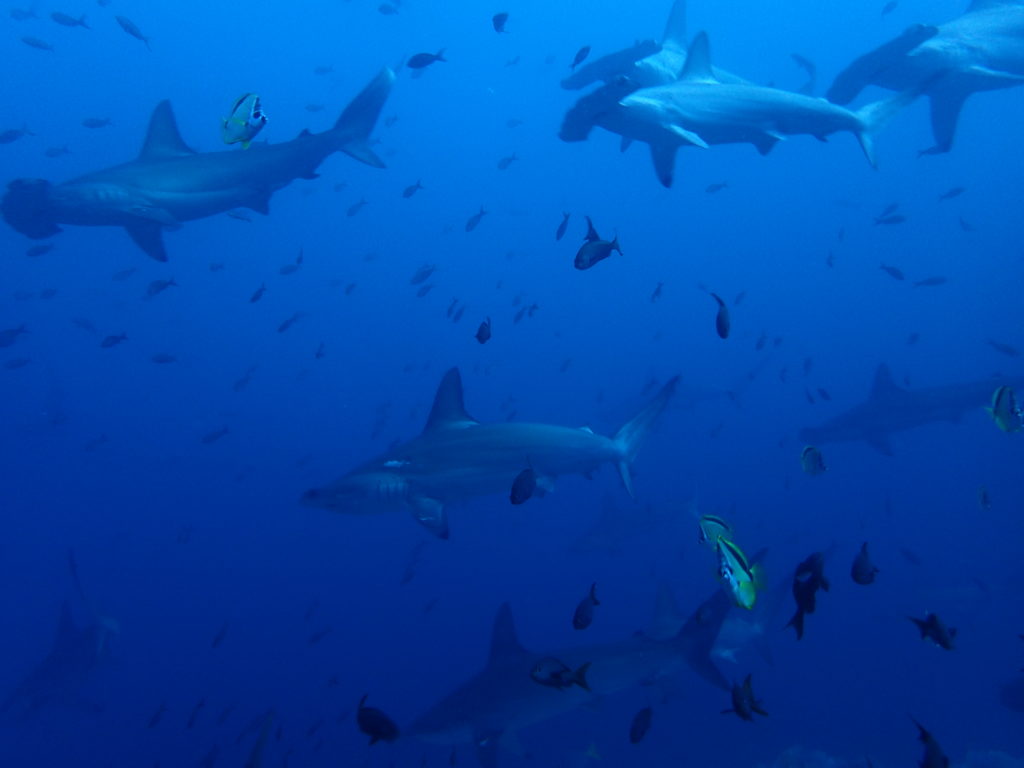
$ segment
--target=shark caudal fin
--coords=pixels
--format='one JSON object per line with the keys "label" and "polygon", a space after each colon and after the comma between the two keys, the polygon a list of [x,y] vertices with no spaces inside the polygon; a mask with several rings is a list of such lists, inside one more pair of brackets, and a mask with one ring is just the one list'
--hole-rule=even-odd
{"label": "shark caudal fin", "polygon": [[644,441],[672,397],[679,380],[679,376],[675,376],[666,383],[648,405],[641,410],[638,414],[619,429],[613,438],[621,450],[621,457],[618,468],[623,484],[632,498],[633,492],[630,467]]}
{"label": "shark caudal fin", "polygon": [[333,131],[338,137],[340,142],[340,150],[357,160],[374,167],[382,168],[386,165],[370,148],[369,139],[389,94],[395,78],[394,71],[385,67],[346,107],[335,124]]}
{"label": "shark caudal fin", "polygon": [[866,157],[873,168],[877,168],[877,160],[875,155],[874,142],[878,134],[896,114],[916,99],[922,92],[918,89],[914,89],[896,95],[890,98],[880,100],[867,105],[855,112],[861,126],[856,132],[856,136]]}
{"label": "shark caudal fin", "polygon": [[725,690],[730,690],[730,683],[712,661],[712,651],[726,618],[733,604],[732,598],[722,589],[716,589],[713,595],[700,604],[678,632],[675,641],[681,645],[686,660],[690,666],[702,678],[716,687]]}

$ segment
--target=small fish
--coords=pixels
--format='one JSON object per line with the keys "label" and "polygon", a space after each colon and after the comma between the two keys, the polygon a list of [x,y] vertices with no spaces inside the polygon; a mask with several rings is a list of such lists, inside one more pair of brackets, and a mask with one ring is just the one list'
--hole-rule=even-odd
{"label": "small fish", "polygon": [[151,281],[147,288],[145,295],[146,298],[153,298],[163,292],[168,288],[173,286],[176,287],[178,286],[173,277],[168,279],[158,279]]}
{"label": "small fish", "polygon": [[752,689],[751,675],[748,674],[742,685],[734,682],[731,691],[732,708],[722,710],[722,714],[734,713],[741,719],[752,722],[756,713],[766,717],[768,714],[763,708],[762,704],[755,696]]}
{"label": "small fish", "polygon": [[912,287],[931,287],[943,285],[947,282],[947,278],[942,276],[933,276],[914,282]]}
{"label": "small fish", "polygon": [[148,50],[152,50],[149,43],[149,38],[144,35],[136,24],[126,17],[118,15],[115,19],[125,33],[139,40],[145,44]]}
{"label": "small fish", "polygon": [[63,146],[50,147],[46,149],[44,153],[46,157],[52,159],[70,154],[70,151],[67,145],[61,145]]}
{"label": "small fish", "polygon": [[38,13],[33,9],[11,8],[9,13],[11,18],[16,21],[25,21],[32,18],[36,18]]}
{"label": "small fish", "polygon": [[518,159],[517,155],[514,151],[511,156],[506,156],[500,159],[497,164],[497,168],[500,170],[506,170],[514,162]]}
{"label": "small fish", "polygon": [[650,728],[652,720],[652,708],[648,706],[641,709],[635,714],[630,726],[629,735],[630,743],[636,744],[643,740]]}
{"label": "small fish", "polygon": [[480,211],[472,215],[466,222],[464,228],[465,232],[471,232],[477,227],[482,219],[488,212],[481,205]]}
{"label": "small fish", "polygon": [[58,24],[67,27],[81,27],[85,29],[91,29],[85,20],[85,15],[76,18],[68,14],[59,11],[55,11],[50,14],[52,20]]}
{"label": "small fish", "polygon": [[985,486],[980,486],[978,490],[978,500],[979,506],[983,511],[987,511],[991,509],[991,499],[988,491]]}
{"label": "small fish", "polygon": [[970,223],[961,216],[959,219],[959,226],[963,231],[968,233],[975,232],[976,228]]}
{"label": "small fish", "polygon": [[761,574],[760,565],[751,567],[744,553],[735,543],[719,535],[716,544],[716,550],[719,560],[719,577],[726,590],[732,597],[737,606],[750,610],[755,606],[757,593],[761,586]]}
{"label": "small fish", "polygon": [[369,694],[365,694],[360,700],[357,712],[356,721],[359,730],[370,738],[369,744],[372,745],[379,741],[392,742],[398,739],[400,732],[398,727],[391,718],[377,708],[367,707],[365,703]]}
{"label": "small fish", "polygon": [[568,212],[563,212],[563,217],[556,230],[555,237],[556,241],[560,241],[565,235],[571,214]]}
{"label": "small fish", "polygon": [[1004,432],[1011,433],[1020,431],[1024,425],[1024,414],[1021,407],[1017,402],[1014,390],[1008,386],[1004,385],[997,388],[992,395],[990,406],[986,406],[986,410],[998,427]]}
{"label": "small fish", "polygon": [[831,401],[831,396],[829,392],[823,388],[818,387],[816,391],[817,391],[819,398],[824,401]]}
{"label": "small fish", "polygon": [[731,325],[729,312],[725,303],[718,295],[711,293],[710,295],[714,298],[718,305],[718,309],[715,322],[716,332],[721,339],[727,339],[729,335]]}
{"label": "small fish", "polygon": [[939,202],[951,200],[959,196],[965,192],[965,188],[961,186],[955,186],[944,192],[937,197]]}
{"label": "small fish", "polygon": [[709,185],[704,189],[707,194],[715,194],[727,188],[728,188],[728,182],[722,181],[724,182],[713,183]]}
{"label": "small fish", "polygon": [[524,503],[532,497],[537,487],[537,479],[536,474],[532,468],[528,467],[520,472],[515,478],[510,489],[510,503],[513,505],[520,505]]}
{"label": "small fish", "polygon": [[897,280],[901,281],[905,279],[904,273],[897,267],[881,264],[879,268],[888,274],[888,275]]}
{"label": "small fish", "polygon": [[1017,348],[1007,344],[988,339],[987,343],[997,351],[1009,357],[1019,357],[1021,353]]}
{"label": "small fish", "polygon": [[816,593],[820,590],[829,591],[829,583],[823,573],[824,555],[818,551],[809,556],[797,566],[793,576],[792,592],[797,605],[797,610],[786,626],[793,626],[796,632],[797,640],[802,639],[804,631],[804,619],[806,615],[814,613],[816,608]]}
{"label": "small fish", "polygon": [[109,118],[103,118],[89,117],[91,118],[86,118],[81,121],[82,126],[89,129],[98,129],[112,125],[112,120]]}
{"label": "small fish", "polygon": [[27,135],[34,135],[25,127],[15,129],[6,129],[0,132],[0,145],[4,145],[12,143]]}
{"label": "small fish", "polygon": [[109,441],[108,436],[104,433],[95,438],[92,439],[83,445],[82,452],[93,452],[95,449]]}
{"label": "small fish", "polygon": [[588,45],[583,45],[576,53],[570,67],[573,70],[587,58],[591,51],[591,47]]}
{"label": "small fish", "polygon": [[31,362],[31,358],[14,358],[4,362],[3,366],[5,370],[17,370],[28,366]]}
{"label": "small fish", "polygon": [[851,576],[854,582],[860,585],[869,585],[873,583],[876,575],[880,570],[872,564],[870,559],[867,542],[864,542],[851,567]]}
{"label": "small fish", "polygon": [[248,149],[252,141],[268,122],[268,118],[262,107],[259,96],[254,93],[246,93],[236,99],[227,117],[222,118],[222,139],[225,144],[231,145],[239,142],[243,149]]}
{"label": "small fish", "polygon": [[587,216],[588,231],[583,244],[578,250],[574,260],[574,267],[579,270],[585,270],[610,257],[614,251],[622,255],[617,235],[612,242],[601,239],[593,225],[591,219]]}
{"label": "small fish", "polygon": [[939,647],[945,650],[954,650],[954,642],[957,632],[956,628],[947,628],[936,614],[928,612],[923,620],[912,617],[908,617],[918,628],[921,638],[929,640]]}
{"label": "small fish", "polygon": [[157,727],[166,711],[166,702],[162,702],[150,718],[147,727],[151,729]]}
{"label": "small fish", "polygon": [[349,206],[346,212],[347,217],[352,217],[358,214],[368,203],[368,202],[365,198],[361,198],[359,201]]}
{"label": "small fish", "polygon": [[394,5],[390,3],[383,3],[378,6],[378,12],[382,15],[387,16],[396,15],[398,12],[398,8]]}
{"label": "small fish", "polygon": [[102,340],[100,346],[103,348],[111,348],[127,340],[127,335],[124,333],[114,335],[108,335]]}
{"label": "small fish", "polygon": [[419,179],[415,184],[408,186],[404,189],[402,193],[402,197],[406,199],[411,198],[418,191],[424,189]]}
{"label": "small fish", "polygon": [[417,298],[423,298],[432,290],[434,286],[432,283],[422,285],[417,291],[416,294]]}
{"label": "small fish", "polygon": [[899,209],[900,205],[898,202],[892,202],[884,207],[877,218],[884,218],[894,213]]}
{"label": "small fish", "polygon": [[297,321],[303,317],[302,312],[296,312],[287,318],[278,326],[277,331],[279,333],[283,333],[290,329]]}
{"label": "small fish", "polygon": [[813,476],[820,475],[827,471],[827,467],[824,462],[822,453],[817,447],[809,445],[803,448],[800,455],[800,461],[802,470],[807,474]]}
{"label": "small fish", "polygon": [[898,5],[898,0],[888,0],[881,10],[881,16],[883,17],[887,15],[896,9]]}
{"label": "small fish", "polygon": [[279,268],[278,273],[284,276],[293,274],[301,268],[304,260],[304,250],[301,248],[294,262],[286,264]]}
{"label": "small fish", "polygon": [[833,268],[835,264],[835,256],[833,251],[829,250],[826,257],[826,267]]}
{"label": "small fish", "polygon": [[491,318],[487,317],[484,321],[482,321],[475,335],[475,339],[482,345],[489,341],[492,336]]}
{"label": "small fish", "polygon": [[501,12],[496,14],[492,18],[492,25],[495,31],[500,34],[506,32],[505,26],[509,17],[508,12]]}
{"label": "small fish", "polygon": [[32,36],[24,36],[20,39],[25,45],[39,50],[51,52],[55,50],[51,43]]}
{"label": "small fish", "polygon": [[55,246],[53,243],[45,243],[32,246],[26,249],[26,256],[32,258],[36,258],[52,251]]}
{"label": "small fish", "polygon": [[907,222],[907,217],[900,214],[893,214],[891,215],[876,217],[874,221],[876,226],[882,225],[884,226],[898,225]]}
{"label": "small fish", "polygon": [[593,620],[593,608],[601,604],[596,597],[596,583],[593,582],[588,593],[577,605],[574,612],[572,622],[574,629],[579,630],[585,630],[590,626]]}
{"label": "small fish", "polygon": [[713,550],[717,550],[719,538],[724,538],[730,541],[733,537],[733,532],[730,525],[723,518],[710,514],[702,514],[698,521],[698,541]]}
{"label": "small fish", "polygon": [[574,671],[563,662],[553,657],[546,657],[536,663],[530,673],[530,677],[539,684],[561,690],[576,685],[586,691],[591,691],[586,678],[586,674],[592,663],[586,662]]}
{"label": "small fish", "polygon": [[423,69],[437,62],[448,62],[443,56],[445,49],[441,48],[436,54],[426,53],[418,53],[409,58],[406,64],[409,68],[416,69]]}
{"label": "small fish", "polygon": [[206,698],[204,695],[197,703],[193,709],[187,721],[186,728],[188,729],[192,729],[196,723],[198,717],[206,703]]}
{"label": "small fish", "polygon": [[924,746],[924,754],[919,764],[919,768],[949,768],[950,762],[938,743],[935,739],[922,725],[912,718],[911,719],[919,730],[919,739]]}
{"label": "small fish", "polygon": [[171,354],[165,353],[157,353],[150,358],[153,363],[158,364],[168,364],[176,362],[177,358]]}
{"label": "small fish", "polygon": [[229,427],[226,425],[222,427],[204,434],[201,439],[201,444],[208,445],[213,444],[221,439],[229,433]]}
{"label": "small fish", "polygon": [[257,364],[249,367],[241,377],[234,382],[232,387],[234,392],[238,393],[244,390],[249,384],[254,374],[258,367]]}
{"label": "small fish", "polygon": [[253,293],[250,297],[249,303],[255,303],[259,301],[263,296],[265,292],[266,288],[265,283],[261,283],[261,284]]}
{"label": "small fish", "polygon": [[417,285],[423,283],[430,278],[436,269],[436,265],[432,264],[422,264],[410,279],[409,283],[412,285]]}

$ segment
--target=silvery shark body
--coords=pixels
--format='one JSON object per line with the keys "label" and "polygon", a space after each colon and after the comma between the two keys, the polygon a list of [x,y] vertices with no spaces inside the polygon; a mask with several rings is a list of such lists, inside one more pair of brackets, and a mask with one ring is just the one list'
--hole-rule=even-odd
{"label": "silvery shark body", "polygon": [[568,474],[588,474],[607,462],[616,465],[628,491],[632,493],[629,468],[643,441],[672,396],[677,380],[672,378],[638,415],[628,422],[612,437],[601,436],[588,429],[529,423],[480,424],[465,411],[460,373],[454,367],[442,378],[424,433],[351,471],[332,484],[305,492],[303,503],[340,512],[371,513],[406,508],[428,529],[444,539],[448,534],[446,503],[492,493],[508,493],[516,476],[528,467],[534,469],[540,487],[549,487],[556,476]]}
{"label": "silvery shark body", "polygon": [[615,121],[614,129],[628,139],[643,141],[650,145],[657,174],[665,187],[671,184],[676,150],[684,146],[707,147],[714,144],[751,143],[762,154],[768,154],[779,140],[792,135],[811,135],[823,141],[831,134],[842,131],[854,133],[869,161],[874,166],[873,136],[892,115],[913,96],[876,103],[854,112],[819,98],[745,82],[722,82],[711,66],[707,36],[701,32],[691,45],[682,74],[671,84],[637,90],[622,99],[617,110],[608,116]]}
{"label": "silvery shark body", "polygon": [[63,602],[54,643],[49,653],[20,682],[0,707],[0,713],[11,713],[21,717],[30,716],[43,707],[54,705],[72,705],[77,703],[77,698],[97,667],[109,653],[109,635],[117,630],[112,620],[97,617],[90,623],[78,627],[72,619],[70,603]]}
{"label": "silvery shark body", "polygon": [[873,85],[896,91],[920,91],[931,99],[931,120],[935,145],[928,153],[947,152],[951,149],[961,108],[969,95],[975,92],[1008,88],[1024,83],[1024,3],[1019,0],[974,0],[965,14],[941,26],[914,25],[893,40],[856,60],[839,75],[827,94],[829,99],[840,104],[850,103],[866,86]]}
{"label": "silvery shark body", "polygon": [[[710,659],[711,649],[733,602],[721,589],[699,606],[679,629],[674,617],[663,613],[674,611],[674,602],[663,587],[650,633],[638,633],[620,642],[572,648],[543,653],[532,652],[520,646],[509,605],[502,605],[495,622],[487,667],[428,710],[409,727],[409,732],[425,742],[446,745],[473,743],[483,768],[496,766],[499,746],[514,749],[517,730],[577,709],[604,696],[667,679],[688,666],[717,689],[729,690],[728,683]],[[540,660],[554,657],[574,670],[589,662],[586,677],[590,692],[576,685],[561,689],[540,685],[531,676],[531,671]]]}
{"label": "silvery shark body", "polygon": [[981,414],[999,385],[1008,385],[1015,388],[1024,387],[1024,377],[1002,378],[910,390],[896,386],[887,365],[878,366],[868,399],[818,426],[801,429],[800,439],[810,444],[864,440],[886,456],[892,453],[889,438],[890,434],[937,422],[958,422],[965,413],[974,410]]}
{"label": "silvery shark body", "polygon": [[385,68],[347,106],[332,129],[316,134],[306,131],[287,143],[254,145],[247,150],[196,153],[181,138],[169,101],[160,102],[152,115],[142,151],[135,160],[55,185],[40,179],[19,179],[11,182],[1,205],[4,218],[12,227],[31,238],[40,239],[60,233],[62,224],[89,226],[121,226],[148,255],[159,261],[168,260],[161,235],[164,229],[177,227],[183,222],[215,215],[241,206],[266,214],[272,194],[298,178],[316,178],[316,170],[328,155],[341,151],[369,165],[383,167],[382,161],[370,150],[369,137],[390,91],[395,75]]}

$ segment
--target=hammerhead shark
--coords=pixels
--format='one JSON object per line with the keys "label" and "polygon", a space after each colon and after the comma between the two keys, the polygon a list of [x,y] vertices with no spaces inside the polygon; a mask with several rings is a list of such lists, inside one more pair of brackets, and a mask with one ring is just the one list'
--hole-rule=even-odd
{"label": "hammerhead shark", "polygon": [[863,440],[884,455],[893,455],[889,439],[891,434],[936,422],[958,422],[966,411],[976,410],[981,414],[999,385],[1008,385],[1015,388],[1024,387],[1024,377],[1002,378],[910,390],[897,386],[887,365],[882,364],[877,369],[871,391],[866,401],[849,409],[818,426],[802,429],[799,434],[801,440],[811,444]]}
{"label": "hammerhead shark", "polygon": [[457,368],[451,368],[442,378],[423,434],[358,467],[331,484],[305,492],[301,500],[304,504],[347,513],[373,513],[408,507],[418,521],[439,538],[448,538],[449,529],[445,507],[446,503],[491,493],[508,493],[518,475],[529,468],[535,475],[538,489],[552,489],[555,476],[566,474],[588,474],[604,463],[615,463],[626,490],[633,495],[630,467],[643,442],[673,395],[679,377],[669,380],[646,406],[611,437],[599,435],[586,427],[578,428],[536,423],[507,423],[481,424],[465,411],[461,378]]}
{"label": "hammerhead shark", "polygon": [[975,92],[1008,88],[1024,83],[1024,0],[973,0],[965,14],[940,26],[914,25],[895,39],[860,57],[839,74],[827,94],[828,99],[839,104],[849,104],[866,86],[873,85],[896,91],[918,91],[928,96],[931,102],[931,121],[935,145],[922,154],[946,153],[951,149],[960,112],[966,99]]}
{"label": "hammerhead shark", "polygon": [[23,717],[32,715],[40,708],[51,705],[72,704],[96,668],[109,654],[109,636],[118,631],[116,621],[96,615],[93,620],[80,626],[73,620],[70,603],[64,600],[61,607],[55,640],[48,654],[34,667],[0,706],[0,713],[15,713]]}
{"label": "hammerhead shark", "polygon": [[[712,647],[733,602],[721,588],[701,604],[679,629],[674,601],[663,586],[650,631],[617,642],[543,653],[528,651],[519,642],[509,604],[502,604],[493,627],[489,658],[483,670],[450,693],[410,725],[409,732],[425,742],[446,745],[473,743],[483,768],[496,767],[499,747],[517,751],[517,730],[576,709],[609,694],[665,680],[687,666],[720,691],[730,690],[727,681],[711,660]],[[531,674],[539,661],[556,659],[574,671],[586,665],[585,687],[579,685],[557,688],[539,684]]]}
{"label": "hammerhead shark", "polygon": [[243,206],[267,215],[272,194],[298,178],[316,178],[316,170],[328,155],[341,151],[370,166],[385,167],[371,148],[368,140],[391,89],[395,74],[386,67],[350,102],[331,129],[315,135],[306,130],[291,141],[275,144],[255,144],[247,150],[198,153],[187,146],[180,134],[169,101],[161,101],[153,112],[142,149],[137,159],[56,185],[42,179],[18,179],[9,183],[0,211],[9,225],[31,239],[43,239],[61,232],[60,224],[92,226],[121,226],[146,254],[159,261],[168,260],[162,233],[186,221],[203,218]]}

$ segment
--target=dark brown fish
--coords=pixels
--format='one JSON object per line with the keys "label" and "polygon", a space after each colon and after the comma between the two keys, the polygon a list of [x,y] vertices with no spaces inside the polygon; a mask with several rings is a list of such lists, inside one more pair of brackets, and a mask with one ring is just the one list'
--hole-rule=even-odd
{"label": "dark brown fish", "polygon": [[136,24],[126,17],[118,15],[115,19],[125,33],[139,40],[145,44],[148,50],[152,50],[149,43],[149,38],[144,35]]}
{"label": "dark brown fish", "polygon": [[488,212],[481,205],[480,211],[472,215],[466,222],[464,228],[465,232],[471,232],[477,227],[482,219]]}
{"label": "dark brown fish", "polygon": [[402,193],[402,197],[407,199],[412,197],[418,191],[424,189],[419,179],[415,184],[407,186]]}
{"label": "dark brown fish", "polygon": [[588,593],[577,605],[574,612],[572,623],[575,630],[585,630],[590,626],[593,620],[593,608],[601,604],[596,597],[596,583],[593,582]]}
{"label": "dark brown fish", "polygon": [[360,731],[369,736],[369,744],[372,745],[379,741],[392,742],[398,739],[400,732],[398,727],[391,718],[379,709],[365,706],[368,694],[362,697],[359,703],[356,719],[357,725]]}
{"label": "dark brown fish", "polygon": [[725,302],[715,293],[709,294],[714,298],[718,305],[715,323],[717,335],[723,340],[728,338],[730,332],[731,324],[729,312]]}
{"label": "dark brown fish", "polygon": [[476,340],[482,345],[489,341],[492,335],[491,319],[488,316],[480,325],[475,335]]}
{"label": "dark brown fish", "polygon": [[444,57],[445,49],[441,48],[436,54],[426,53],[419,53],[410,57],[406,63],[407,66],[412,69],[423,69],[437,62],[448,62]]}
{"label": "dark brown fish", "polygon": [[556,230],[555,237],[556,241],[560,241],[564,236],[566,232],[570,217],[570,212],[563,212],[563,218]]}
{"label": "dark brown fish", "polygon": [[897,267],[881,264],[879,268],[893,278],[901,281],[905,279],[904,273]]}
{"label": "dark brown fish", "polygon": [[591,47],[588,45],[583,45],[576,53],[570,66],[573,70],[587,58],[591,51]]}
{"label": "dark brown fish", "polygon": [[630,743],[636,744],[642,741],[650,728],[652,720],[652,708],[648,706],[643,708],[636,713],[631,723],[629,734]]}

